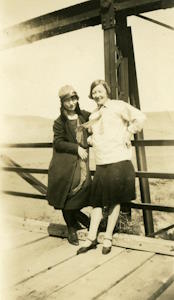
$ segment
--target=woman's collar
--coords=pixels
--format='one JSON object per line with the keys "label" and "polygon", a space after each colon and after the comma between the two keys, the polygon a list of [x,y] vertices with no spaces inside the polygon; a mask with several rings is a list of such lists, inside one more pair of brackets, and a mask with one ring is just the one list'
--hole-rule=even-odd
{"label": "woman's collar", "polygon": [[99,106],[98,105],[98,109],[101,109],[103,107],[108,107],[109,104],[111,100],[108,98],[103,105]]}
{"label": "woman's collar", "polygon": [[68,120],[77,120],[78,119],[78,115],[76,114],[72,115],[68,115],[67,113],[67,116]]}

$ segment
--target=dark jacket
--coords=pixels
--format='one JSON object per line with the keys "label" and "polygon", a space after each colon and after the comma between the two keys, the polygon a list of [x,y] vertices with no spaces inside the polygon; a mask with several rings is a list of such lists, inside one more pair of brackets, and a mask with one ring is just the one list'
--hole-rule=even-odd
{"label": "dark jacket", "polygon": [[[74,173],[79,159],[78,152],[78,145],[75,133],[71,125],[70,121],[66,118],[62,118],[60,115],[54,122],[53,129],[54,133],[53,146],[53,155],[50,164],[48,172],[48,182],[47,199],[50,205],[57,209],[79,209],[83,207],[88,206],[90,186],[91,181],[89,173],[87,183],[79,192],[68,200],[68,194],[70,190]],[[79,116],[81,123],[88,121],[89,113],[85,111],[81,111]],[[85,143],[83,148],[88,148],[87,141],[87,133],[84,128]]]}

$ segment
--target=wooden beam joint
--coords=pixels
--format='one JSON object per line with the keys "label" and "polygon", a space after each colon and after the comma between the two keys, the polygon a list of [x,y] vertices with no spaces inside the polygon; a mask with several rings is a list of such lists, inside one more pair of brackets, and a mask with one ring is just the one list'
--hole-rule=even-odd
{"label": "wooden beam joint", "polygon": [[100,6],[101,20],[102,28],[103,30],[110,29],[115,27],[115,12],[114,7],[113,0],[100,0]]}

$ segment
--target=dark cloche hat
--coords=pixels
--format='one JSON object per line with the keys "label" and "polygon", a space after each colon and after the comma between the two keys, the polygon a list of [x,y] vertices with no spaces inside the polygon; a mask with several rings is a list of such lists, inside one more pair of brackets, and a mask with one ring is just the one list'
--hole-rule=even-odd
{"label": "dark cloche hat", "polygon": [[61,87],[58,94],[61,101],[65,101],[63,100],[73,97],[71,96],[76,96],[77,98],[78,99],[79,99],[78,95],[74,88],[70,85],[66,85],[62,87]]}

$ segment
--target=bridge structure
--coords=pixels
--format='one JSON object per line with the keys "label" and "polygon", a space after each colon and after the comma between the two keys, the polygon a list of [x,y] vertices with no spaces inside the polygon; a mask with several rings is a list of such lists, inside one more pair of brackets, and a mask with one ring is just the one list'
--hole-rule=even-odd
{"label": "bridge structure", "polygon": [[[111,95],[113,99],[121,99],[128,102],[140,109],[140,104],[135,61],[131,29],[127,24],[127,17],[133,15],[140,17],[172,30],[174,30],[171,26],[158,22],[142,15],[143,13],[160,9],[166,9],[174,6],[174,0],[93,0],[88,1],[37,17],[5,29],[1,33],[2,41],[0,45],[1,51],[10,48],[32,43],[42,39],[47,39],[53,36],[58,35],[91,26],[102,25],[104,47],[105,79],[111,87]],[[166,146],[174,146],[174,140],[144,140],[143,132],[134,136],[134,141],[131,143],[135,146],[137,165],[138,169],[136,175],[139,179],[139,183],[142,203],[131,203],[130,207],[143,210],[145,234],[151,236],[155,236],[152,212],[154,210],[173,212],[174,208],[168,206],[152,204],[150,194],[148,178],[153,178],[174,179],[174,173],[154,172],[148,172],[145,147]],[[16,162],[7,157],[2,157],[4,164],[5,162],[4,170],[12,172],[16,172],[25,180],[36,188],[42,195],[38,195],[9,191],[3,192],[13,195],[45,199],[46,186],[34,177],[31,173],[47,173],[47,170],[39,169],[23,168]],[[11,144],[1,145],[4,147],[31,148],[29,147],[52,147],[51,143],[29,143],[25,144]]]}
{"label": "bridge structure", "polygon": [[[174,283],[173,263],[174,247],[172,241],[166,241],[155,238],[158,234],[173,228],[174,224],[155,232],[152,211],[174,213],[174,206],[151,203],[151,198],[149,186],[149,178],[174,179],[174,173],[155,172],[148,172],[145,147],[174,146],[174,140],[145,140],[142,132],[134,136],[132,143],[136,151],[137,168],[136,175],[139,180],[141,203],[133,202],[128,205],[128,209],[138,209],[143,210],[145,237],[139,237],[131,235],[117,234],[113,239],[114,250],[106,258],[101,255],[101,244],[96,251],[97,255],[94,255],[94,250],[79,257],[75,255],[75,250],[64,239],[67,235],[66,226],[51,224],[31,224],[34,229],[32,234],[30,225],[22,224],[23,229],[19,228],[14,222],[8,231],[13,243],[7,246],[10,252],[6,259],[5,270],[7,277],[5,284],[7,288],[6,299],[78,299],[115,299],[116,294],[119,300],[134,299],[173,299]],[[144,16],[143,13],[160,9],[174,8],[174,0],[91,0],[34,18],[5,29],[1,33],[1,51],[11,48],[33,43],[38,40],[45,39],[58,35],[91,26],[102,24],[104,49],[105,79],[110,86],[113,99],[121,99],[141,109],[139,96],[131,27],[127,26],[127,17],[134,15],[174,31],[172,27]],[[47,187],[32,174],[48,174],[48,169],[24,168],[5,154],[1,158],[4,165],[2,169],[8,172],[15,172],[39,192],[35,194],[5,190],[3,192],[8,195],[45,200]],[[0,147],[20,148],[52,148],[52,143],[29,143],[4,144]],[[85,230],[80,230],[78,234],[80,240],[84,240],[86,236]],[[103,236],[100,232],[98,239],[99,244],[102,243]],[[115,264],[117,270],[112,268]]]}

